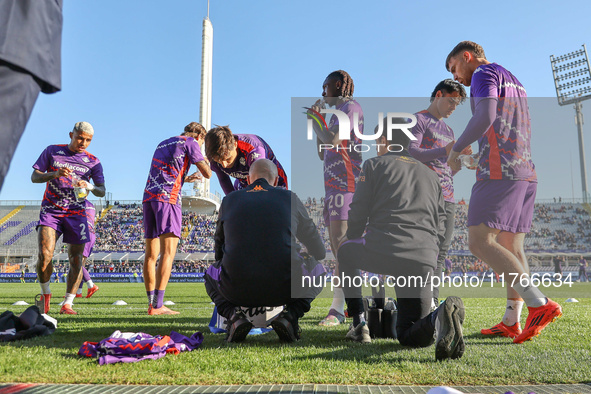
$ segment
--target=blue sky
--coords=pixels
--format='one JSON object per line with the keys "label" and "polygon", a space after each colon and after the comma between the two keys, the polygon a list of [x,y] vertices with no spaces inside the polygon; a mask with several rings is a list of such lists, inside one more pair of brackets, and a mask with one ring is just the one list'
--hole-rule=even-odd
{"label": "blue sky", "polygon": [[[577,135],[573,108],[557,106],[549,56],[578,50],[584,42],[591,46],[591,27],[588,22],[591,8],[589,1],[535,2],[499,1],[479,4],[475,2],[313,1],[286,2],[270,1],[212,0],[210,11],[214,32],[212,123],[227,125],[236,133],[260,134],[272,147],[290,176],[317,186],[322,194],[321,166],[314,151],[291,150],[291,97],[315,97],[321,95],[321,85],[327,73],[341,68],[353,75],[356,97],[427,97],[438,81],[450,77],[443,64],[447,54],[459,41],[470,39],[483,45],[488,59],[506,67],[518,77],[531,97],[543,98],[546,118],[533,119],[532,148],[539,179],[538,198],[567,197],[581,197]],[[179,134],[187,123],[198,120],[200,84],[202,20],[207,10],[207,0],[124,0],[65,0],[62,59],[63,92],[40,96],[19,146],[0,196],[3,200],[40,200],[45,186],[30,183],[31,167],[46,145],[68,142],[68,133],[76,121],[92,122],[96,135],[88,150],[103,162],[107,188],[114,200],[141,200],[153,150],[160,140]],[[456,198],[469,197],[474,173],[457,174]],[[457,137],[464,130],[459,109],[450,119]],[[591,120],[591,101],[583,103],[585,118]],[[303,163],[319,169],[312,172],[302,171]],[[591,161],[591,140],[587,139],[587,157]],[[305,190],[298,191],[301,197],[317,192]],[[213,175],[212,190],[220,190]],[[587,136],[591,130],[591,121],[586,124]]]}

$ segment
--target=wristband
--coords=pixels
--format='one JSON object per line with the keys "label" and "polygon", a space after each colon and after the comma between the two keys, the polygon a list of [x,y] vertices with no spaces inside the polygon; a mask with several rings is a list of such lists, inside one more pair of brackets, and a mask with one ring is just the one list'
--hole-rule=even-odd
{"label": "wristband", "polygon": [[91,184],[88,181],[87,184],[86,189],[89,191],[91,191],[95,189],[95,186]]}

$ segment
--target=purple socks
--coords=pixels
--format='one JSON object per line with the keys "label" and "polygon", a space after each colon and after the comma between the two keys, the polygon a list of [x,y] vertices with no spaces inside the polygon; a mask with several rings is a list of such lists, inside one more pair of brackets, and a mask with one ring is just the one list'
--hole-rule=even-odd
{"label": "purple socks", "polygon": [[154,299],[153,304],[152,302],[153,307],[157,309],[162,307],[163,305],[163,300],[165,292],[165,290],[160,290],[156,289],[154,292]]}

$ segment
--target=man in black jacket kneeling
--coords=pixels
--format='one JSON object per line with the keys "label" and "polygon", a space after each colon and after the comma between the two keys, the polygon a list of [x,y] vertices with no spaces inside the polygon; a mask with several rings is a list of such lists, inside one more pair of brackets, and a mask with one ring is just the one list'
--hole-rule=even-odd
{"label": "man in black jacket kneeling", "polygon": [[219,314],[227,319],[228,342],[239,342],[245,339],[253,325],[239,307],[285,306],[284,310],[270,323],[282,341],[291,342],[300,339],[298,319],[310,310],[310,304],[322,288],[302,286],[302,266],[304,262],[296,238],[306,247],[308,254],[321,261],[325,256],[324,244],[313,222],[299,198],[289,190],[276,187],[278,179],[277,167],[269,159],[259,159],[251,166],[248,178],[249,186],[229,194],[222,200],[215,236],[215,255],[216,263],[209,267],[205,276],[206,291],[216,306]]}

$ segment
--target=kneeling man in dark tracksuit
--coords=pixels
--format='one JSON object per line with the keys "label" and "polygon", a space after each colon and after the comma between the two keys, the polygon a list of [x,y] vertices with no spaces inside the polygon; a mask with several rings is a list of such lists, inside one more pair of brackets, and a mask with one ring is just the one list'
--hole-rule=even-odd
{"label": "kneeling man in dark tracksuit", "polygon": [[271,325],[281,340],[291,343],[299,338],[298,319],[310,310],[310,304],[321,289],[311,287],[306,289],[297,284],[301,280],[303,259],[300,255],[300,248],[296,242],[296,237],[306,247],[308,254],[321,261],[325,256],[324,244],[304,206],[297,196],[291,191],[276,187],[278,180],[277,168],[269,159],[259,159],[252,164],[248,177],[249,187],[228,194],[222,201],[215,236],[215,255],[216,263],[209,267],[204,278],[207,292],[216,305],[219,314],[227,319],[228,342],[238,342],[245,339],[253,325],[238,307],[285,306],[284,310],[272,321]]}
{"label": "kneeling man in dark tracksuit", "polygon": [[[378,157],[366,160],[362,168],[349,213],[347,234],[337,252],[342,278],[360,276],[359,269],[378,274],[390,275],[385,285],[395,287],[398,305],[397,336],[402,345],[414,347],[425,347],[433,344],[435,331],[437,326],[436,359],[460,358],[464,351],[462,325],[464,318],[464,308],[461,298],[451,296],[436,310],[431,312],[432,289],[431,280],[438,256],[438,246],[443,238],[444,202],[440,184],[435,173],[410,156],[407,150],[410,140],[402,130],[393,130],[390,142],[384,135],[377,140]],[[371,338],[363,315],[362,290],[360,286],[343,286],[349,313],[353,318],[353,326],[347,334],[347,338],[364,343],[370,342]],[[406,119],[395,119],[397,124],[406,123]],[[387,125],[385,118],[382,130],[386,133]]]}

